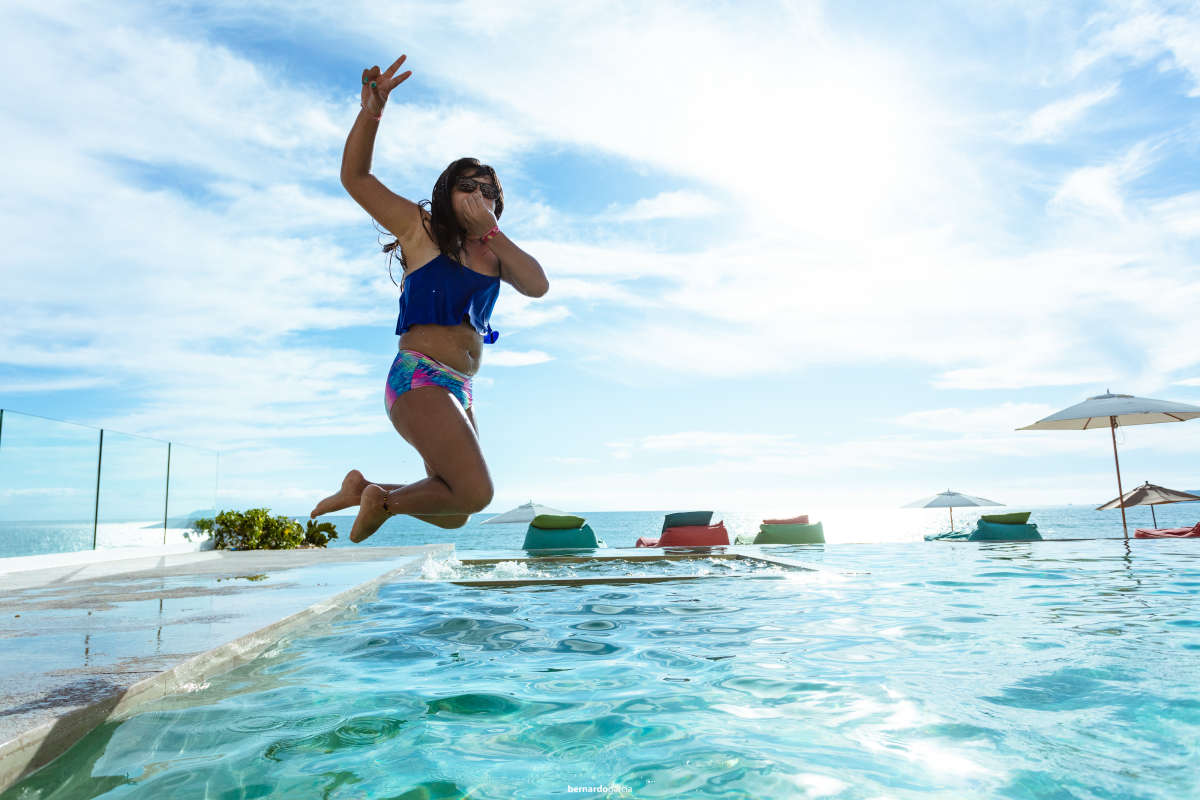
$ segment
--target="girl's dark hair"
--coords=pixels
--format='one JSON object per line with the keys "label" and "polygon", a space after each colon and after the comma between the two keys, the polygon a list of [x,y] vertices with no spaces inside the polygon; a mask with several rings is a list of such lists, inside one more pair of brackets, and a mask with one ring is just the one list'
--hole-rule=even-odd
{"label": "girl's dark hair", "polygon": [[[503,212],[503,190],[495,171],[491,166],[483,164],[476,159],[467,157],[454,161],[442,172],[434,186],[431,200],[422,200],[418,206],[429,211],[430,217],[422,220],[426,230],[437,244],[440,252],[448,257],[457,259],[458,253],[466,236],[466,230],[460,226],[451,203],[451,190],[459,178],[489,176],[500,193],[495,202],[494,214],[498,220]],[[403,269],[407,270],[407,263],[398,239],[383,245],[382,250],[390,256],[388,262],[389,276],[395,284],[391,268],[393,254],[398,257]]]}

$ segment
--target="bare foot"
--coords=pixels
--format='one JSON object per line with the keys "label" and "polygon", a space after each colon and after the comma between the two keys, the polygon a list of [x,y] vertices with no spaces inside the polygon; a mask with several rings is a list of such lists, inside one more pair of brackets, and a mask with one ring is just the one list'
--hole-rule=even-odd
{"label": "bare foot", "polygon": [[349,540],[356,543],[363,541],[377,531],[390,515],[383,507],[384,502],[388,494],[386,490],[376,484],[368,484],[361,494],[359,505],[360,509],[352,527]]}
{"label": "bare foot", "polygon": [[352,469],[346,475],[338,492],[320,501],[310,513],[310,518],[358,505],[360,497],[368,483],[360,471]]}

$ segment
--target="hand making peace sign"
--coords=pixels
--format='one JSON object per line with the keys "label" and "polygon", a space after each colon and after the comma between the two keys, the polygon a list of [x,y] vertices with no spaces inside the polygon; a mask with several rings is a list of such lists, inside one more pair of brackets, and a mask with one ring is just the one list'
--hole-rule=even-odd
{"label": "hand making peace sign", "polygon": [[364,69],[362,75],[362,107],[374,116],[380,115],[391,91],[397,86],[411,76],[412,71],[408,70],[393,79],[396,71],[406,60],[406,55],[401,55],[387,70],[381,73],[380,67],[376,65],[369,69]]}

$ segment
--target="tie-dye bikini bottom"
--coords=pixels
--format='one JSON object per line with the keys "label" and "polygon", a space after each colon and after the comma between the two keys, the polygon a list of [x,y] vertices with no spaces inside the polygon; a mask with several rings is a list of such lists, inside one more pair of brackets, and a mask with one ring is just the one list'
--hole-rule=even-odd
{"label": "tie-dye bikini bottom", "polygon": [[393,362],[388,375],[385,390],[385,406],[390,415],[391,408],[398,396],[412,389],[429,386],[438,386],[446,389],[458,399],[464,410],[469,409],[472,403],[472,390],[470,377],[418,351],[401,349]]}

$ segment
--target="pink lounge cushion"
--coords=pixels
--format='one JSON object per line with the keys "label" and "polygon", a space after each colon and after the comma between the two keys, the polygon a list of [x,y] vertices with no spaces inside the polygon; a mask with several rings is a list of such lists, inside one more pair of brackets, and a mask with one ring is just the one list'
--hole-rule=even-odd
{"label": "pink lounge cushion", "polygon": [[658,546],[659,540],[654,538],[641,537],[636,540],[636,547],[654,547]]}
{"label": "pink lounge cushion", "polygon": [[773,525],[776,524],[786,525],[795,524],[809,524],[809,516],[805,514],[786,519],[767,519],[763,520],[763,524]]}
{"label": "pink lounge cushion", "polygon": [[675,546],[703,546],[726,545],[730,544],[727,530],[722,521],[713,525],[705,526],[686,526],[672,527],[665,530],[657,543],[658,547]]}

